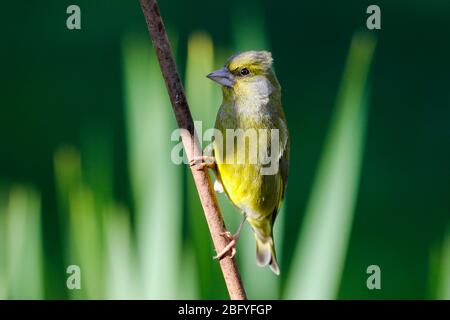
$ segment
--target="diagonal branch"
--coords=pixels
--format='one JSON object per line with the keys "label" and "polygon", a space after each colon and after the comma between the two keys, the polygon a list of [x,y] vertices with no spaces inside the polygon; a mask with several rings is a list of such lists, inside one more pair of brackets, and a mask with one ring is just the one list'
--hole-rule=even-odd
{"label": "diagonal branch", "polygon": [[[141,7],[143,11],[147,24],[148,28],[159,62],[178,125],[181,130],[182,141],[189,161],[195,156],[201,155],[201,150],[194,126],[193,121],[172,53],[162,19],[160,15],[156,0],[140,0]],[[227,244],[227,240],[221,236],[226,230],[224,223],[212,185],[210,177],[207,171],[193,169],[192,173],[209,228],[216,252],[220,252]],[[220,260],[220,264],[231,300],[241,300],[246,299],[246,294],[242,284],[237,266],[234,259],[228,256]]]}

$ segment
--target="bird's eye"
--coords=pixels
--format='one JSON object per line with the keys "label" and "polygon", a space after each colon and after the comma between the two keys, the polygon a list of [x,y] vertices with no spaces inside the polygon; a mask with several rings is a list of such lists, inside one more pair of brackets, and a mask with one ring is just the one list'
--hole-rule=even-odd
{"label": "bird's eye", "polygon": [[248,69],[247,68],[243,68],[240,70],[240,74],[241,76],[245,76],[249,74],[250,73]]}

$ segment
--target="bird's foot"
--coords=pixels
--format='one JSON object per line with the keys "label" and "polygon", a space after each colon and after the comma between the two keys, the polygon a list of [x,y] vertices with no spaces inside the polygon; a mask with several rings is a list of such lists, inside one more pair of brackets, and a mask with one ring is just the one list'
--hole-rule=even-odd
{"label": "bird's foot", "polygon": [[190,167],[196,170],[200,170],[199,171],[206,169],[204,168],[214,168],[215,164],[215,160],[214,157],[206,156],[197,156],[199,157],[195,157],[189,161],[189,163]]}
{"label": "bird's foot", "polygon": [[234,257],[236,253],[236,246],[238,237],[237,237],[233,235],[228,231],[225,232],[220,235],[230,240],[230,242],[213,258],[219,260],[220,260],[224,257],[229,253],[230,253],[230,258]]}

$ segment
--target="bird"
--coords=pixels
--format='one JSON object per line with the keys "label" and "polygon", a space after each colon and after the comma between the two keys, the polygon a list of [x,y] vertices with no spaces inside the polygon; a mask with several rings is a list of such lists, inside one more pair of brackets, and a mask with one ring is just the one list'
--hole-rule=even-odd
{"label": "bird", "polygon": [[[236,246],[243,224],[247,221],[254,232],[256,243],[256,263],[262,267],[268,265],[275,274],[280,274],[273,237],[273,227],[285,194],[287,184],[289,165],[289,135],[286,118],[281,103],[281,88],[273,68],[272,54],[267,51],[247,51],[230,56],[223,67],[207,75],[207,77],[220,85],[222,89],[223,100],[216,117],[215,128],[217,134],[208,149],[209,153],[205,151],[202,156],[194,157],[189,163],[200,171],[209,168],[214,170],[216,180],[213,188],[219,192],[224,192],[233,205],[242,213],[243,217],[237,231],[233,236],[229,231],[223,235],[231,241],[215,258],[220,259],[229,254],[233,257],[236,252]],[[238,135],[231,136],[229,132],[244,132],[244,143],[236,142]],[[266,170],[268,155],[275,163],[276,170]],[[255,157],[251,158],[252,146],[259,150]],[[258,138],[251,141],[252,135],[246,132],[257,132]],[[271,132],[264,136],[260,132]],[[274,141],[271,133],[276,132]]]}

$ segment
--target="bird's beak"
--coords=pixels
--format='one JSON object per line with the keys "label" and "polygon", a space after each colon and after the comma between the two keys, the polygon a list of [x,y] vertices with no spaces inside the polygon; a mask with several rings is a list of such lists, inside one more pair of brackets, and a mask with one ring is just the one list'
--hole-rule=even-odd
{"label": "bird's beak", "polygon": [[230,87],[232,87],[234,83],[234,78],[232,74],[230,73],[226,67],[224,67],[211,73],[207,75],[207,79],[208,78],[214,81],[223,86]]}

